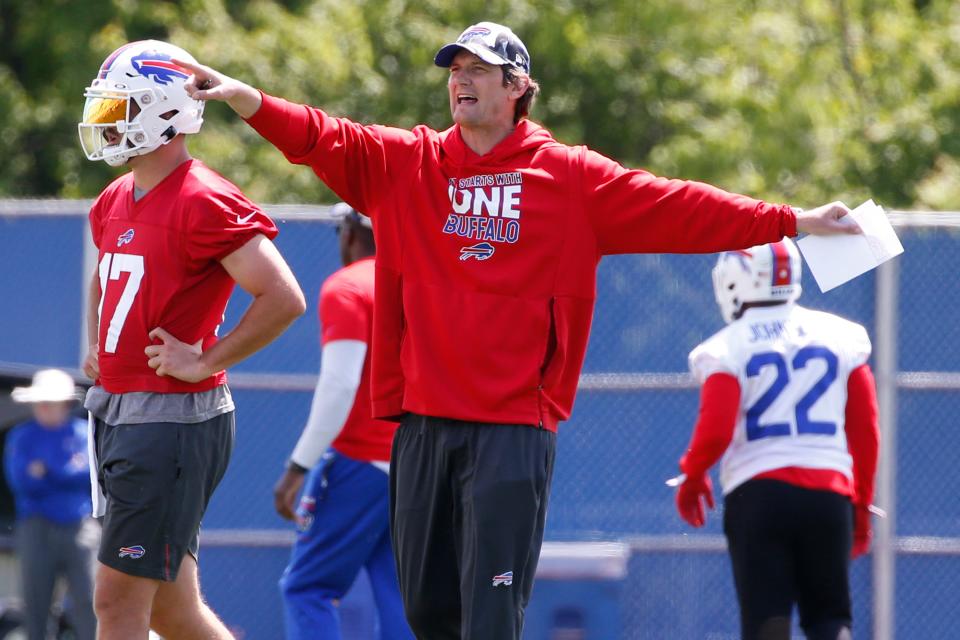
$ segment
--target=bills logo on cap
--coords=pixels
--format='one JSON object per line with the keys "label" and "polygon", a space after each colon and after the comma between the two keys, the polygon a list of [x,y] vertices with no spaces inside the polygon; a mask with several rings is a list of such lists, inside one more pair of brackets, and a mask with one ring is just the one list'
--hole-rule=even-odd
{"label": "bills logo on cap", "polygon": [[171,62],[171,56],[157,51],[146,51],[131,58],[132,67],[141,75],[152,79],[159,84],[163,85],[170,84],[174,78],[186,79],[190,76],[187,70]]}
{"label": "bills logo on cap", "polygon": [[489,28],[475,25],[470,27],[462,33],[458,39],[458,42],[464,42],[474,37],[484,37],[490,35],[491,31]]}

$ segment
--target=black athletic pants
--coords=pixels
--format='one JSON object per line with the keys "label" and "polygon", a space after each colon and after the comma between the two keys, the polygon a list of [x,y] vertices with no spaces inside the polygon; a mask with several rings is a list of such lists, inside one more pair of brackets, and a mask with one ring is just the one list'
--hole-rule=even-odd
{"label": "black athletic pants", "polygon": [[555,433],[530,426],[464,422],[407,414],[397,431],[393,445],[390,479],[392,536],[398,576],[406,617],[418,640],[507,640],[520,638],[525,607],[531,592],[542,541],[556,442]]}
{"label": "black athletic pants", "polygon": [[742,637],[746,640],[789,640],[792,605],[798,604],[801,626],[809,640],[840,640],[850,638],[851,612],[848,577],[849,560],[852,541],[852,508],[849,499],[833,492],[804,489],[784,482],[763,479],[749,481],[738,487],[725,498],[724,529],[727,538],[741,614]]}

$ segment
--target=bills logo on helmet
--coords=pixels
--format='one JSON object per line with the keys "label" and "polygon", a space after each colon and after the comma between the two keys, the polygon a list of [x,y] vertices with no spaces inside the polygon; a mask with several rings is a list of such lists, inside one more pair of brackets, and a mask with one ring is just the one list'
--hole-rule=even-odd
{"label": "bills logo on helmet", "polygon": [[135,234],[134,229],[131,228],[119,235],[117,242],[117,247],[121,247],[125,244],[128,244],[132,242]]}
{"label": "bills logo on helmet", "polygon": [[163,85],[170,84],[174,78],[186,79],[190,76],[187,70],[171,62],[171,56],[157,51],[146,51],[131,58],[131,63],[135,70],[141,75],[152,79],[159,84]]}
{"label": "bills logo on helmet", "polygon": [[98,76],[99,79],[105,79],[113,64],[123,51],[139,43],[137,42],[133,42],[122,46],[117,49],[105,60],[100,69]]}
{"label": "bills logo on helmet", "polygon": [[128,547],[121,547],[119,551],[119,558],[123,558],[128,557],[132,559],[141,559],[145,554],[145,550],[143,546],[139,545]]}
{"label": "bills logo on helmet", "polygon": [[486,241],[472,246],[461,248],[460,255],[460,261],[466,261],[472,257],[479,261],[483,261],[489,259],[495,253],[495,247]]}

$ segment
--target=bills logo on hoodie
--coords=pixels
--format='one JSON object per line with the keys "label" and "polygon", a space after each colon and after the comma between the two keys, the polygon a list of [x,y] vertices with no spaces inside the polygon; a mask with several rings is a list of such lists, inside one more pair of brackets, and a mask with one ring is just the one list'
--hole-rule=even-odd
{"label": "bills logo on hoodie", "polygon": [[514,244],[519,240],[521,226],[521,212],[520,208],[523,176],[519,171],[506,173],[479,175],[449,180],[448,193],[452,209],[443,226],[443,233],[474,241]]}

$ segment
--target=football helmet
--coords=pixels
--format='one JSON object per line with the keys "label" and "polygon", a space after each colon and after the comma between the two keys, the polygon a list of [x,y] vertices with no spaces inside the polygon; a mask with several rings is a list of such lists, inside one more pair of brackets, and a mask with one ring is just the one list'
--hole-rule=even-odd
{"label": "football helmet", "polygon": [[745,303],[762,302],[792,302],[799,298],[801,291],[801,259],[797,248],[790,239],[785,238],[779,242],[756,246],[746,250],[725,252],[720,255],[712,273],[715,297],[725,321],[729,323],[740,317]]}
{"label": "football helmet", "polygon": [[183,49],[162,41],[146,40],[126,44],[109,55],[103,63],[96,77],[85,91],[86,101],[82,120],[78,125],[81,144],[88,159],[104,161],[113,167],[123,165],[132,157],[148,153],[169,142],[179,134],[193,134],[199,131],[203,122],[204,102],[190,98],[183,87],[191,72],[171,62],[174,58],[194,62],[194,58]]}

